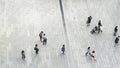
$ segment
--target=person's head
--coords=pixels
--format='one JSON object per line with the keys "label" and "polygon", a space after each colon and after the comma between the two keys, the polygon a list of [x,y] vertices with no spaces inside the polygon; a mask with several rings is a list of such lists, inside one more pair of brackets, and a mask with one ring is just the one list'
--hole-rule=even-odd
{"label": "person's head", "polygon": [[114,27],[117,28],[118,28],[118,26]]}
{"label": "person's head", "polygon": [[24,51],[23,49],[21,53],[24,53]]}
{"label": "person's head", "polygon": [[40,32],[43,33],[43,31]]}
{"label": "person's head", "polygon": [[95,51],[92,51],[92,53],[95,53]]}
{"label": "person's head", "polygon": [[35,48],[36,47],[39,45],[35,44]]}
{"label": "person's head", "polygon": [[65,47],[64,43],[63,46],[64,47]]}
{"label": "person's head", "polygon": [[44,35],[45,37],[45,34]]}
{"label": "person's head", "polygon": [[99,23],[101,23],[101,20],[99,20]]}
{"label": "person's head", "polygon": [[90,47],[87,48],[90,49]]}

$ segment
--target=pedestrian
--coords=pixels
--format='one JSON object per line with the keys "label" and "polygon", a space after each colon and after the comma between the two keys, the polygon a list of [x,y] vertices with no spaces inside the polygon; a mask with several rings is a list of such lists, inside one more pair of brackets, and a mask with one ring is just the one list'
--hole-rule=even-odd
{"label": "pedestrian", "polygon": [[61,49],[63,56],[65,53],[65,46],[64,43]]}
{"label": "pedestrian", "polygon": [[43,40],[43,45],[46,45],[47,43],[47,38],[46,38],[44,33]]}
{"label": "pedestrian", "polygon": [[118,31],[118,27],[117,25],[114,29],[114,35],[115,37]]}
{"label": "pedestrian", "polygon": [[89,48],[88,46],[87,51],[85,54],[87,57],[90,52],[90,47]]}
{"label": "pedestrian", "polygon": [[102,26],[101,21],[102,20],[99,20],[98,25],[98,27],[101,27]]}
{"label": "pedestrian", "polygon": [[21,51],[22,59],[25,60],[25,54],[24,50]]}
{"label": "pedestrian", "polygon": [[90,31],[91,33],[92,34],[93,34],[97,32],[98,31],[98,27],[96,26]]}
{"label": "pedestrian", "polygon": [[117,45],[119,41],[119,37],[116,37],[115,42],[114,48],[115,46],[116,48],[116,44]]}
{"label": "pedestrian", "polygon": [[91,21],[92,17],[90,16],[89,15],[87,22],[87,26],[90,26]]}
{"label": "pedestrian", "polygon": [[35,44],[35,48],[34,49],[37,56],[39,50],[38,47],[38,46],[39,45]]}
{"label": "pedestrian", "polygon": [[95,51],[90,52],[92,53],[89,52],[89,54],[92,59],[92,60],[96,61],[95,56]]}
{"label": "pedestrian", "polygon": [[43,31],[42,30],[39,34],[40,40],[42,42]]}

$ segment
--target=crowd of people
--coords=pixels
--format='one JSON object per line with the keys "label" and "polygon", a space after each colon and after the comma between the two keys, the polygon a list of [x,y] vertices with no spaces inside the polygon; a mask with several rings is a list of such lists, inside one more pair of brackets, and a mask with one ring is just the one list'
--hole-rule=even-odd
{"label": "crowd of people", "polygon": [[[91,34],[95,34],[98,33],[96,34],[102,33],[102,31],[101,26],[102,28],[101,20],[99,20],[98,23],[98,25],[93,28],[90,32]],[[46,34],[42,31],[39,33],[40,41],[43,45],[47,45],[47,39]],[[91,52],[91,47],[88,47],[87,49],[87,53],[86,51],[85,56],[87,56],[93,59],[93,60],[97,60],[95,58],[95,52],[93,49]],[[118,30],[118,26],[115,26],[113,36],[115,36],[116,37],[115,42],[115,43],[114,47],[118,46],[119,40],[119,38],[120,36],[117,36]],[[90,27],[91,19],[92,21],[92,16],[89,16],[86,23],[88,27],[89,25]],[[35,51],[36,56],[39,52],[38,44],[35,44],[34,51],[35,49]],[[61,49],[63,56],[65,53],[65,44],[63,44]],[[25,51],[23,50],[21,51],[22,59],[25,60]]]}
{"label": "crowd of people", "polygon": [[[95,33],[99,34],[101,32],[102,34],[102,31],[101,26],[102,28],[101,20],[98,21],[98,26],[96,26],[89,32],[92,34],[97,34]],[[118,26],[115,26],[113,36],[117,37],[116,38],[115,40],[115,44],[114,47],[118,46],[120,36],[117,36],[118,30]],[[88,56],[93,59],[96,60],[95,57],[95,51],[94,50],[92,51],[91,52],[90,47],[88,47],[87,49],[87,53],[86,51],[85,55]],[[89,25],[90,27],[91,19],[92,21],[92,16],[89,16],[86,23],[88,27]]]}
{"label": "crowd of people", "polygon": [[[45,32],[44,34],[42,30],[39,34],[40,40],[40,41],[43,45],[47,45],[47,39],[45,35]],[[38,44],[35,44],[34,51],[35,49],[35,51],[36,56],[39,52]],[[26,57],[25,56],[25,51],[23,49],[21,52],[22,58],[24,61]],[[61,49],[63,56],[65,53],[65,45],[64,43]]]}
{"label": "crowd of people", "polygon": [[[42,30],[39,34],[40,40],[40,41],[43,45],[47,45],[47,39],[45,35],[45,32],[44,34]],[[35,51],[36,56],[39,52],[38,44],[35,44],[34,51],[35,49]],[[23,50],[21,51],[22,59],[25,60],[25,51]]]}

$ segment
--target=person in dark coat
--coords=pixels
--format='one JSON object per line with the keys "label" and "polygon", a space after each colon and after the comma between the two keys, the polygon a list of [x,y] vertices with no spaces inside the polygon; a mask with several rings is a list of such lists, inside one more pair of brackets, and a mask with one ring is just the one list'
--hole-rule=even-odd
{"label": "person in dark coat", "polygon": [[91,22],[92,17],[90,16],[89,15],[87,22],[87,26],[89,26]]}
{"label": "person in dark coat", "polygon": [[114,35],[115,37],[118,31],[118,27],[117,25],[114,29]]}
{"label": "person in dark coat", "polygon": [[119,37],[116,37],[115,42],[115,46],[114,47],[118,44],[119,40]]}
{"label": "person in dark coat", "polygon": [[63,56],[65,52],[65,45],[63,45],[61,49]]}
{"label": "person in dark coat", "polygon": [[21,51],[22,59],[25,60],[25,54],[24,50]]}
{"label": "person in dark coat", "polygon": [[101,27],[102,26],[101,21],[102,20],[99,20],[98,25],[98,27]]}
{"label": "person in dark coat", "polygon": [[39,50],[38,47],[38,45],[36,44],[34,49],[37,56]]}

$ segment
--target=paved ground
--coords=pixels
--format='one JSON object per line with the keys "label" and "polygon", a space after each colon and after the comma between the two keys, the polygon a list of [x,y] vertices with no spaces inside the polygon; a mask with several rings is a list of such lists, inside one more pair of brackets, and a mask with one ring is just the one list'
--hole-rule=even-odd
{"label": "paved ground", "polygon": [[[92,0],[62,0],[64,15],[66,27],[66,31],[64,28],[60,9],[59,0],[6,0],[0,0],[0,53],[0,68],[119,68],[120,66],[120,58],[119,60],[120,52],[120,48],[119,46],[115,48],[113,47],[114,45],[114,41],[115,37],[113,35],[113,30],[116,25],[120,26],[120,22],[119,17],[120,19],[120,1],[118,0],[98,0],[100,1]],[[88,46],[91,46],[92,50],[96,50],[96,56],[97,61],[91,61],[88,57],[87,59],[84,55]],[[90,32],[93,27],[98,24],[98,20],[102,20],[103,29],[103,33],[99,34],[91,35]],[[48,39],[48,43],[47,46],[43,46],[41,42],[39,40],[39,36],[38,36],[41,30],[45,32]],[[91,15],[93,17],[92,22],[90,27],[86,26],[87,17]],[[36,56],[34,53],[34,46],[37,42],[38,45],[40,50],[38,55]],[[65,56],[61,55],[60,47],[61,48],[64,43],[66,46],[66,51]],[[26,60],[24,61],[21,60],[21,53],[20,55],[21,50],[25,50],[26,56]],[[119,36],[120,32],[120,30],[118,34]]]}

